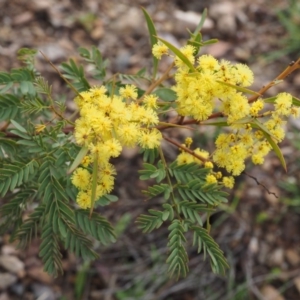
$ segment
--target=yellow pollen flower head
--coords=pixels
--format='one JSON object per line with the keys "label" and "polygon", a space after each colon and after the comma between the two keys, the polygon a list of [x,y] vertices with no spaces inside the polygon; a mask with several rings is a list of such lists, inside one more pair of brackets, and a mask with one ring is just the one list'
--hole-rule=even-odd
{"label": "yellow pollen flower head", "polygon": [[90,183],[91,177],[91,175],[88,170],[81,168],[77,168],[74,172],[71,179],[73,185],[79,189],[85,190],[86,189],[87,189]]}
{"label": "yellow pollen flower head", "polygon": [[79,191],[79,193],[77,195],[76,201],[80,208],[85,209],[90,208],[91,206],[91,197],[90,193],[85,192],[83,191]]}
{"label": "yellow pollen flower head", "polygon": [[124,87],[120,88],[119,92],[120,96],[126,99],[132,98],[130,99],[136,100],[138,96],[137,89],[134,85],[127,85]]}
{"label": "yellow pollen flower head", "polygon": [[217,179],[214,175],[210,174],[209,173],[206,177],[206,182],[210,184],[213,183],[217,183]]}
{"label": "yellow pollen flower head", "polygon": [[224,176],[222,180],[225,187],[232,189],[234,186],[235,181],[234,177],[230,176],[228,177]]}
{"label": "yellow pollen flower head", "polygon": [[159,41],[158,43],[153,46],[152,51],[153,56],[157,58],[157,59],[161,59],[162,55],[167,55],[168,53],[168,47],[166,45]]}

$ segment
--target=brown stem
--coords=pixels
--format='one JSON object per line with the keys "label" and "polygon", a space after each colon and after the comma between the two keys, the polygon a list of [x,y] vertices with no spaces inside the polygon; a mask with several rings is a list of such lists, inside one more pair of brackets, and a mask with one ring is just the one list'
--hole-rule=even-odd
{"label": "brown stem", "polygon": [[42,51],[40,51],[44,58],[52,67],[59,75],[70,87],[75,93],[78,96],[83,97],[80,94],[67,78],[64,76],[63,75],[59,70],[50,60]]}
{"label": "brown stem", "polygon": [[[262,87],[258,92],[258,93],[261,96],[269,89],[276,84],[276,81],[282,80],[284,79],[290,74],[296,70],[300,68],[300,57],[297,61],[292,63],[280,74],[272,81],[267,84],[267,85]],[[251,103],[255,101],[259,98],[259,95],[254,95],[248,99],[248,103]]]}
{"label": "brown stem", "polygon": [[153,82],[145,92],[141,98],[136,101],[139,103],[141,101],[144,96],[149,94],[159,85],[164,81],[170,77],[169,73],[173,67],[174,67],[175,63],[172,63],[165,72],[162,76],[162,77],[157,80],[158,81]]}
{"label": "brown stem", "polygon": [[196,158],[200,160],[204,163],[208,161],[209,161],[209,160],[200,155],[196,154],[195,152],[179,143],[169,138],[164,135],[163,134],[163,138],[170,143],[174,145],[178,148],[179,148],[195,157]]}

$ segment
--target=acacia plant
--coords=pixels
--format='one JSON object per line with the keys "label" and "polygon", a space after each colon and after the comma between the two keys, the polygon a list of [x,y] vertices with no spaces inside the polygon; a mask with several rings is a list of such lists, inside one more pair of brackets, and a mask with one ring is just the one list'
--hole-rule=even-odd
{"label": "acacia plant", "polygon": [[[210,234],[209,216],[218,208],[219,204],[227,201],[227,194],[224,189],[233,189],[235,178],[244,171],[246,161],[252,160],[253,164],[262,164],[266,155],[273,149],[285,169],[285,163],[278,144],[283,140],[285,133],[283,126],[289,116],[298,117],[300,100],[287,93],[282,93],[270,98],[263,97],[265,92],[300,67],[300,60],[292,63],[270,83],[257,92],[247,89],[253,83],[253,73],[246,65],[223,60],[219,61],[210,55],[199,55],[199,49],[217,40],[203,41],[200,31],[205,19],[205,12],[195,32],[191,33],[186,45],[179,49],[157,36],[153,23],[147,12],[143,10],[149,31],[153,57],[153,69],[149,76],[144,69],[133,75],[117,74],[110,78],[106,76],[106,62],[97,48],[88,49],[80,48],[79,53],[85,63],[94,66],[91,75],[99,84],[91,86],[82,66],[70,60],[58,69],[44,56],[73,91],[78,111],[67,118],[65,102],[54,100],[50,84],[37,71],[34,66],[35,50],[23,49],[19,50],[19,59],[25,64],[22,68],[0,73],[0,119],[1,123],[0,144],[0,193],[4,203],[1,207],[1,233],[9,232],[13,241],[18,241],[19,247],[26,247],[35,235],[40,234],[41,241],[39,254],[44,264],[44,270],[55,276],[63,272],[61,248],[74,252],[85,260],[98,258],[92,244],[95,239],[105,245],[115,241],[114,228],[95,208],[108,205],[118,198],[112,194],[116,170],[110,159],[120,156],[123,147],[140,147],[145,162],[140,174],[140,180],[154,179],[156,183],[143,192],[148,198],[159,197],[164,199],[160,209],[149,209],[148,213],[138,217],[136,224],[145,234],[157,229],[165,223],[169,228],[167,262],[170,274],[176,277],[185,276],[188,270],[187,240],[185,236],[188,231],[193,233],[193,245],[209,257],[213,272],[224,273],[228,266],[222,251]],[[168,137],[168,129],[193,128],[201,126],[216,126],[222,131],[215,140],[215,151],[209,152],[200,145],[193,145],[192,136],[180,142]],[[178,156],[174,162],[166,158],[161,144],[163,140],[178,148]],[[173,61],[163,74],[158,74],[158,63],[163,55],[168,55]],[[176,112],[176,117],[170,118],[169,111]],[[170,77],[174,84],[170,86]]]}

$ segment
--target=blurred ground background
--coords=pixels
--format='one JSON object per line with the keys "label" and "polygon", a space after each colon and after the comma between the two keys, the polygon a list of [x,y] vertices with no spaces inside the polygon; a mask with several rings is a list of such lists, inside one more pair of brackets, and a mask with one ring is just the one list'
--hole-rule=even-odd
{"label": "blurred ground background", "polygon": [[[38,256],[38,240],[34,241],[25,253],[18,251],[8,243],[9,235],[0,237],[0,300],[15,299],[53,299],[154,300],[231,300],[236,299],[289,300],[300,299],[300,189],[299,185],[300,171],[300,122],[294,121],[289,124],[287,139],[280,145],[289,167],[286,175],[275,155],[269,155],[262,168],[254,168],[250,163],[247,172],[267,188],[270,193],[249,176],[242,175],[229,199],[229,204],[223,207],[213,217],[212,235],[220,244],[231,266],[226,277],[217,276],[212,273],[208,262],[203,262],[203,257],[190,247],[190,273],[187,278],[177,281],[167,279],[165,260],[167,255],[166,242],[168,233],[166,227],[148,235],[143,235],[134,224],[136,217],[157,204],[160,200],[146,202],[138,190],[145,187],[143,182],[136,185],[138,176],[136,171],[141,168],[141,160],[134,151],[126,153],[117,162],[118,175],[116,192],[121,200],[101,210],[116,227],[119,237],[118,242],[108,247],[96,247],[101,255],[100,259],[89,264],[76,259],[72,254],[64,253],[64,276],[54,279],[45,274]],[[145,7],[155,22],[159,36],[178,46],[183,45],[188,35],[186,28],[194,31],[204,7],[208,8],[209,16],[203,31],[203,39],[218,38],[220,42],[203,49],[203,53],[210,53],[216,57],[249,64],[255,74],[255,83],[253,88],[257,90],[275,77],[292,61],[297,59],[300,54],[300,8],[296,1],[280,0],[204,1],[96,0],[30,0],[0,0],[0,70],[6,71],[20,65],[16,58],[18,49],[22,47],[35,48],[44,52],[54,64],[58,65],[69,58],[78,59],[76,49],[80,46],[88,48],[95,44],[110,62],[109,73],[119,72],[132,74],[143,67],[151,67],[149,39],[140,6]],[[53,84],[54,92],[71,100],[73,96],[50,65],[38,54],[37,69]],[[269,91],[266,95],[273,95],[281,91],[288,91],[300,98],[300,71]],[[206,146],[209,136],[204,133],[198,139],[202,147]],[[170,156],[176,156],[174,149],[170,149]],[[73,104],[68,100],[70,110]]]}

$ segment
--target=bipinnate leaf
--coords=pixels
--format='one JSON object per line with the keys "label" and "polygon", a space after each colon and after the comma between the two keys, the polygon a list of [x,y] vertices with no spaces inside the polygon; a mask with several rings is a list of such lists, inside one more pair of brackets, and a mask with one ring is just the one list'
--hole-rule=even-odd
{"label": "bipinnate leaf", "polygon": [[208,233],[207,230],[200,226],[197,226],[193,225],[189,227],[194,233],[193,240],[193,245],[196,245],[198,248],[198,253],[199,253],[203,250],[204,254],[204,258],[208,252],[210,257],[212,270],[216,273],[224,275],[226,270],[229,266],[224,256],[222,251],[219,246]]}
{"label": "bipinnate leaf", "polygon": [[60,251],[58,235],[54,231],[50,223],[46,223],[43,227],[42,234],[41,239],[42,237],[42,243],[41,241],[39,255],[42,259],[44,266],[44,271],[55,277],[59,275],[63,274],[62,259],[62,255]]}
{"label": "bipinnate leaf", "polygon": [[89,212],[85,210],[80,209],[75,211],[76,224],[84,233],[91,236],[105,245],[116,241],[116,238],[113,227],[111,225],[104,217],[100,216],[96,213],[93,213],[90,218],[89,216]]}
{"label": "bipinnate leaf", "polygon": [[8,120],[11,119],[15,118],[20,111],[20,98],[16,97],[15,95],[9,94],[0,94],[0,121]]}
{"label": "bipinnate leaf", "polygon": [[181,276],[185,277],[188,272],[188,261],[189,261],[186,250],[185,251],[184,244],[187,242],[184,236],[185,230],[180,220],[174,219],[171,224],[168,228],[170,232],[168,239],[169,255],[166,262],[169,266],[168,271],[171,276],[175,276],[177,279]]}
{"label": "bipinnate leaf", "polygon": [[2,198],[8,191],[12,191],[17,187],[28,181],[29,181],[30,177],[35,171],[38,167],[38,164],[35,159],[27,163],[19,162],[14,162],[14,164],[3,164],[3,165],[0,169],[1,174],[0,179],[0,191]]}
{"label": "bipinnate leaf", "polygon": [[149,215],[145,215],[143,214],[139,216],[136,222],[137,223],[139,228],[143,230],[144,233],[148,233],[154,230],[154,229],[158,229],[169,216],[164,215],[164,212],[151,209],[147,211],[151,214]]}

